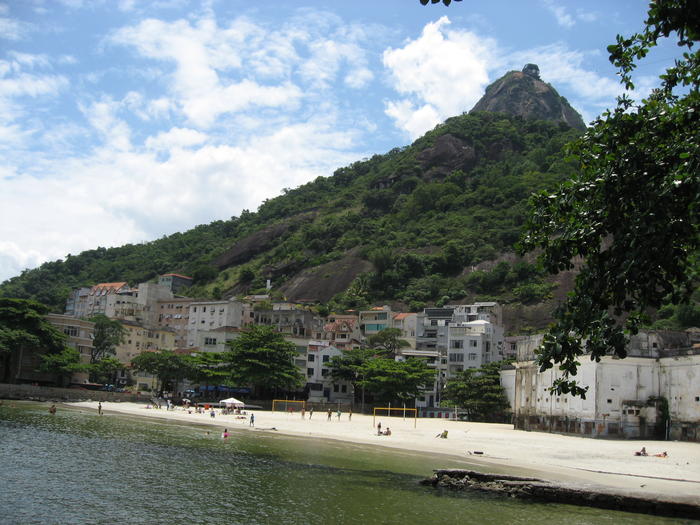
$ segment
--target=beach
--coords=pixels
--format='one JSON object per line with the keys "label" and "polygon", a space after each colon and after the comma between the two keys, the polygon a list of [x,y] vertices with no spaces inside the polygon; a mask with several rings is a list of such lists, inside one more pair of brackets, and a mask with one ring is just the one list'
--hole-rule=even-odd
{"label": "beach", "polygon": [[[467,461],[477,470],[533,476],[541,479],[579,487],[671,501],[700,504],[700,444],[689,442],[597,439],[515,430],[511,425],[467,422],[425,418],[373,416],[353,414],[350,421],[348,413],[342,413],[339,420],[335,411],[329,420],[326,412],[315,412],[310,419],[307,411],[303,420],[300,412],[246,411],[246,416],[224,415],[217,409],[213,418],[207,413],[191,413],[179,407],[173,410],[149,408],[144,404],[121,402],[102,402],[102,408],[107,418],[122,414],[167,420],[185,425],[212,425],[219,432],[228,427],[234,440],[236,432],[274,432],[291,436],[339,440],[357,444],[406,450],[435,457],[435,469],[441,469],[440,456],[447,455]],[[67,406],[97,410],[97,401],[67,403]],[[390,426],[391,436],[377,435],[374,422],[381,422],[383,430]],[[634,456],[644,446],[649,456]],[[249,415],[255,414],[255,426],[250,426]],[[437,436],[445,430],[449,433],[445,440]],[[652,454],[667,452],[667,457],[656,457]]]}

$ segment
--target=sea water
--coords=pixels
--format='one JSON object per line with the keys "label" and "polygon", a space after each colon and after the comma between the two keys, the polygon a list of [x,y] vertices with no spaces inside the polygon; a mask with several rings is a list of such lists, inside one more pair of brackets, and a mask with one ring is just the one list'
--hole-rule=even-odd
{"label": "sea water", "polygon": [[488,524],[522,523],[553,524],[654,524],[690,522],[635,514],[564,505],[534,503],[490,495],[457,493],[421,486],[417,481],[431,474],[433,468],[465,467],[458,459],[303,437],[286,437],[269,432],[232,430],[229,438],[223,440],[217,427],[184,425],[178,423],[109,413],[99,417],[94,411],[60,408],[55,416],[47,413],[47,404],[6,402],[0,407],[0,523],[5,524],[232,524],[438,524],[461,523]]}

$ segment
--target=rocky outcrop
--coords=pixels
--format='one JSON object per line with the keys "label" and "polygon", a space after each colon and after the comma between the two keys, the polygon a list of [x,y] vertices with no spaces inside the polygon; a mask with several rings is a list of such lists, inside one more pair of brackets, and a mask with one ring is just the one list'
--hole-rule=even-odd
{"label": "rocky outcrop", "polygon": [[540,80],[538,67],[533,64],[527,64],[522,72],[512,71],[497,80],[488,87],[485,94],[470,112],[484,111],[504,113],[520,116],[527,119],[533,119],[562,122],[572,127],[583,131],[587,128],[580,115],[568,102],[565,98],[560,96],[552,86]]}
{"label": "rocky outcrop", "polygon": [[468,171],[476,164],[477,158],[475,150],[473,146],[464,140],[449,134],[438,136],[433,146],[424,150],[418,154],[417,159],[425,173],[424,179],[441,178],[455,170],[460,169],[464,171]]}
{"label": "rocky outcrop", "polygon": [[302,223],[312,219],[313,214],[301,214],[286,221],[279,222],[259,230],[241,239],[214,260],[213,263],[220,271],[234,265],[243,264],[257,255],[264,252],[278,243],[279,238]]}
{"label": "rocky outcrop", "polygon": [[695,519],[700,513],[700,506],[692,503],[663,500],[588,488],[554,483],[535,478],[485,473],[470,470],[456,469],[440,469],[434,471],[433,475],[419,483],[445,489],[485,492],[506,497],[527,499],[641,513]]}
{"label": "rocky outcrop", "polygon": [[281,286],[278,290],[291,301],[306,302],[317,302],[326,303],[335,295],[346,290],[357,276],[372,269],[371,263],[351,253],[338,260],[304,270]]}

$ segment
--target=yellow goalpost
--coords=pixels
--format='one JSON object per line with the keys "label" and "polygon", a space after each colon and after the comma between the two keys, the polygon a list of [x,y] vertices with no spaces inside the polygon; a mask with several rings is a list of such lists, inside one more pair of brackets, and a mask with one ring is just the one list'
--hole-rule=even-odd
{"label": "yellow goalpost", "polygon": [[407,408],[403,407],[399,408],[393,407],[375,407],[373,413],[373,427],[376,427],[376,421],[377,413],[379,412],[381,416],[382,411],[386,412],[387,417],[401,417],[405,420],[408,411],[409,417],[413,416],[414,421],[414,429],[417,425],[417,408]]}
{"label": "yellow goalpost", "polygon": [[288,411],[290,410],[295,411],[305,409],[306,401],[302,400],[293,400],[277,399],[272,400],[272,411],[275,412],[277,408],[281,406],[280,410],[284,411]]}

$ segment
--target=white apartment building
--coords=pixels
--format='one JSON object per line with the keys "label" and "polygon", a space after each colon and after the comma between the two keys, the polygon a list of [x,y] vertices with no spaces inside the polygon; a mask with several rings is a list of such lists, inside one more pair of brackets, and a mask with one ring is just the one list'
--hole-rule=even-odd
{"label": "white apartment building", "polygon": [[449,379],[468,368],[478,368],[487,363],[500,360],[499,350],[503,344],[503,328],[484,320],[477,320],[469,322],[458,322],[447,326],[447,358],[446,377]]}
{"label": "white apartment building", "polygon": [[241,328],[243,325],[244,303],[231,299],[233,300],[209,301],[194,301],[189,303],[188,314],[189,318],[187,334],[187,347],[192,348],[197,347],[200,340],[200,332],[208,332],[217,328],[226,327]]}
{"label": "white apartment building", "polygon": [[309,391],[309,402],[331,402],[352,403],[354,392],[351,383],[344,381],[334,381],[331,376],[331,371],[329,364],[332,357],[342,355],[342,351],[331,345],[329,341],[312,340],[308,342],[305,374]]}

